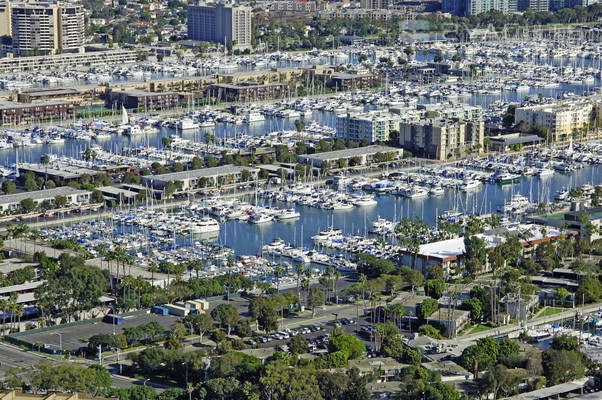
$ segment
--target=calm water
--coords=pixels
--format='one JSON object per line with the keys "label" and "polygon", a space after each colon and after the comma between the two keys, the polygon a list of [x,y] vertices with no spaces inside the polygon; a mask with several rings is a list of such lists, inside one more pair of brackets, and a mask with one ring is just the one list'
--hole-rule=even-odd
{"label": "calm water", "polygon": [[333,211],[301,206],[295,206],[302,216],[297,220],[283,223],[275,222],[259,225],[236,221],[229,221],[222,225],[218,242],[232,248],[239,254],[258,254],[263,244],[268,244],[278,237],[288,243],[313,247],[312,235],[331,226],[342,229],[347,234],[366,234],[372,222],[380,216],[389,220],[398,220],[402,217],[420,217],[430,224],[434,224],[437,215],[445,211],[456,208],[460,211],[483,213],[494,211],[505,201],[509,201],[513,194],[520,193],[536,202],[549,201],[553,198],[556,191],[565,187],[587,184],[602,184],[602,166],[596,165],[568,174],[556,173],[552,176],[543,178],[534,177],[522,178],[518,184],[510,185],[487,184],[479,191],[469,194],[448,189],[444,195],[419,199],[412,199],[388,195],[377,196],[378,205],[368,207],[356,207],[349,210]]}

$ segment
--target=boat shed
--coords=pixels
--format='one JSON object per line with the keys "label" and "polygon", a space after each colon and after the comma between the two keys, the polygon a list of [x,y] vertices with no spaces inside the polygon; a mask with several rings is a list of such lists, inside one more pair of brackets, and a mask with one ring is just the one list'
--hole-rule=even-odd
{"label": "boat shed", "polygon": [[512,146],[520,145],[522,147],[526,147],[535,146],[540,144],[544,142],[544,139],[536,135],[508,134],[510,135],[502,135],[491,137],[489,138],[491,142],[491,148],[490,150],[498,152],[506,152],[510,150]]}
{"label": "boat shed", "polygon": [[64,196],[67,200],[66,206],[88,204],[90,200],[91,191],[77,189],[67,186],[50,189],[18,193],[0,196],[0,211],[14,210],[20,208],[21,201],[27,199],[32,199],[37,206],[47,200],[53,202],[57,196]]}
{"label": "boat shed", "polygon": [[345,159],[349,162],[350,158],[359,157],[362,165],[367,165],[374,161],[376,153],[393,153],[395,154],[394,158],[401,158],[403,155],[403,149],[393,147],[377,145],[369,145],[371,146],[353,148],[305,155],[299,155],[298,162],[312,165],[315,167],[320,167],[326,161],[333,166],[339,159]]}
{"label": "boat shed", "polygon": [[158,175],[142,176],[142,185],[146,185],[151,186],[156,189],[163,189],[168,182],[181,182],[183,191],[200,189],[206,187],[212,187],[218,184],[231,184],[240,182],[245,174],[248,175],[249,180],[255,180],[259,172],[258,168],[230,165],[226,165],[218,167],[199,169]]}

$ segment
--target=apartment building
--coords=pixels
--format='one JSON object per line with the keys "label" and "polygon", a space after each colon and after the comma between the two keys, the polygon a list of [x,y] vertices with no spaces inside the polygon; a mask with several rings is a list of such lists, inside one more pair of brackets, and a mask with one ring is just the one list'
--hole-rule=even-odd
{"label": "apartment building", "polygon": [[135,51],[117,49],[119,50],[97,51],[82,53],[69,53],[50,56],[37,56],[13,58],[0,58],[0,73],[6,73],[20,71],[41,71],[55,69],[62,69],[77,68],[83,66],[108,65],[121,64],[121,65],[135,63],[137,55]]}
{"label": "apartment building", "polygon": [[572,102],[562,102],[550,104],[522,107],[518,107],[515,112],[515,124],[522,124],[526,127],[540,126],[549,131],[551,140],[558,142],[566,141],[572,138],[574,133],[579,130],[588,126],[595,118],[596,109],[602,104],[602,98],[598,97]]}
{"label": "apartment building", "polygon": [[395,130],[399,130],[400,120],[400,116],[392,113],[380,111],[372,111],[367,113],[349,113],[343,116],[337,116],[336,121],[336,137],[346,140],[353,140],[357,142],[365,139],[372,143],[377,142],[383,142],[389,140],[390,133]]}
{"label": "apartment building", "polygon": [[83,48],[84,42],[84,14],[82,5],[67,3],[37,2],[7,3],[6,7],[10,16],[10,31],[13,41],[12,48],[15,55],[40,55],[55,54],[60,51],[75,52]]}
{"label": "apartment building", "polygon": [[216,3],[200,3],[197,5],[192,5],[188,7],[187,23],[188,33],[188,39],[193,40],[215,42],[224,44],[233,43],[233,48],[238,49],[245,49],[251,47],[251,24],[252,8],[247,6],[242,6],[230,4]]}
{"label": "apartment building", "polygon": [[8,0],[0,0],[0,37],[5,36],[11,36],[11,26],[10,9],[10,5]]}
{"label": "apartment building", "polygon": [[361,8],[370,9],[385,9],[389,8],[390,2],[389,0],[361,0],[360,3]]}
{"label": "apartment building", "polygon": [[481,121],[464,121],[438,118],[433,120],[428,118],[416,121],[406,122],[402,122],[399,126],[399,140],[401,146],[420,155],[440,160],[444,160],[456,156],[464,150],[469,149],[473,150],[478,147],[481,153],[484,137],[484,123]]}

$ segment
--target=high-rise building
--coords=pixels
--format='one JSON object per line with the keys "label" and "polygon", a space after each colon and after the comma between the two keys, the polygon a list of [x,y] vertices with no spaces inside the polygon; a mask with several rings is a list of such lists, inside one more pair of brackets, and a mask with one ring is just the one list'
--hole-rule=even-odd
{"label": "high-rise building", "polygon": [[336,121],[336,137],[346,140],[352,140],[358,142],[365,139],[372,143],[379,141],[385,141],[389,140],[390,133],[399,128],[400,119],[399,115],[381,111],[372,111],[367,113],[349,113],[343,116],[337,116]]}
{"label": "high-rise building", "polygon": [[524,11],[528,9],[531,9],[535,11],[549,11],[550,5],[550,0],[518,0],[518,11]]}
{"label": "high-rise building", "polygon": [[389,7],[390,1],[388,0],[361,0],[360,3],[361,8],[370,9],[386,9]]}
{"label": "high-rise building", "polygon": [[0,36],[10,36],[11,34],[10,6],[8,0],[0,0]]}
{"label": "high-rise building", "polygon": [[247,6],[242,6],[218,3],[214,4],[210,3],[199,3],[199,5],[188,6],[188,19],[187,23],[188,31],[188,39],[192,40],[216,42],[222,43],[228,45],[231,41],[234,48],[243,49],[251,47],[251,20],[252,8]]}
{"label": "high-rise building", "polygon": [[464,8],[466,16],[476,15],[479,14],[494,10],[507,14],[509,4],[508,0],[466,0],[465,8]]}
{"label": "high-rise building", "polygon": [[401,146],[412,151],[417,154],[430,158],[445,160],[456,155],[464,150],[471,150],[482,151],[482,147],[484,138],[484,123],[481,121],[464,121],[444,119],[423,119],[418,121],[402,122],[399,128],[399,138]]}
{"label": "high-rise building", "polygon": [[82,5],[68,3],[32,2],[10,4],[11,33],[13,42],[13,51],[18,55],[54,54],[60,51],[76,51],[82,48],[84,43],[84,17]]}

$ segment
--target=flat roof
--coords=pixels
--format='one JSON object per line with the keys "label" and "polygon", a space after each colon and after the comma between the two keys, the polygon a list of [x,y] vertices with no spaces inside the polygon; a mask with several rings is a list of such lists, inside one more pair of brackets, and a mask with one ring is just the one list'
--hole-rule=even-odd
{"label": "flat roof", "polygon": [[0,264],[0,273],[7,274],[10,272],[20,269],[28,267],[28,266],[35,267],[39,266],[39,263],[35,263],[26,261],[16,258],[11,258],[3,260]]}
{"label": "flat roof", "polygon": [[207,168],[157,175],[144,176],[142,180],[149,181],[157,181],[161,182],[174,181],[180,181],[188,179],[195,179],[203,177],[214,177],[240,173],[244,170],[254,172],[258,172],[257,168],[248,167],[233,165],[225,165],[219,167]]}
{"label": "flat roof", "polygon": [[[440,308],[427,318],[427,320],[440,321],[448,321],[448,317],[449,309],[447,308]],[[463,310],[456,310],[458,309],[452,311],[452,320],[454,321],[460,318],[467,316],[471,312]]]}
{"label": "flat roof", "polygon": [[272,83],[260,84],[242,84],[238,85],[234,84],[220,83],[213,84],[210,86],[214,86],[232,89],[240,89],[255,88],[273,86],[280,86],[287,85],[284,83],[278,83],[270,82]]}
{"label": "flat roof", "polygon": [[350,157],[387,152],[391,151],[396,152],[403,151],[403,149],[388,146],[374,145],[370,145],[371,146],[353,148],[349,149],[339,150],[308,155],[301,155],[299,158],[311,160],[311,159],[318,160],[328,160],[342,158],[350,158]]}
{"label": "flat roof", "polygon": [[173,95],[177,95],[177,93],[175,92],[153,92],[137,89],[115,89],[117,90],[112,90],[112,93],[120,93],[131,96],[155,96]]}
{"label": "flat roof", "polygon": [[90,176],[96,175],[101,172],[101,171],[69,164],[57,162],[52,162],[47,166],[40,164],[22,164],[19,168],[25,171],[30,171],[40,175],[46,175],[57,176],[64,179],[75,179],[80,177],[85,174],[92,175]]}
{"label": "flat roof", "polygon": [[27,91],[23,91],[21,94],[33,97],[39,97],[53,95],[61,95],[76,94],[80,93],[78,89],[72,88],[55,88],[53,89],[40,89]]}
{"label": "flat roof", "polygon": [[112,195],[118,196],[123,195],[127,197],[134,197],[138,194],[137,193],[126,189],[123,189],[111,186],[107,186],[103,187],[99,187],[98,190],[100,191],[104,194],[106,193]]}
{"label": "flat roof", "polygon": [[15,292],[32,290],[37,288],[47,281],[44,280],[39,280],[41,281],[36,281],[28,282],[18,285],[7,286],[5,287],[0,288],[0,296],[8,294]]}
{"label": "flat roof", "polygon": [[[550,398],[583,388],[588,380],[588,378],[584,378],[577,380],[528,392],[505,398],[502,400],[538,400]],[[597,397],[594,398],[600,399],[600,393],[596,393]]]}
{"label": "flat roof", "polygon": [[24,192],[0,196],[0,204],[11,204],[18,203],[25,199],[39,200],[52,199],[58,196],[64,196],[82,194],[90,194],[90,191],[78,189],[68,186],[58,187],[58,188],[34,191],[30,192]]}
{"label": "flat roof", "polygon": [[521,135],[517,137],[490,137],[490,140],[494,142],[500,142],[506,145],[511,145],[529,143],[537,142],[539,143],[545,140],[536,135]]}
{"label": "flat roof", "polygon": [[41,107],[59,105],[71,105],[72,103],[67,101],[59,100],[49,101],[30,103],[3,102],[0,102],[0,110],[19,109],[24,108]]}

